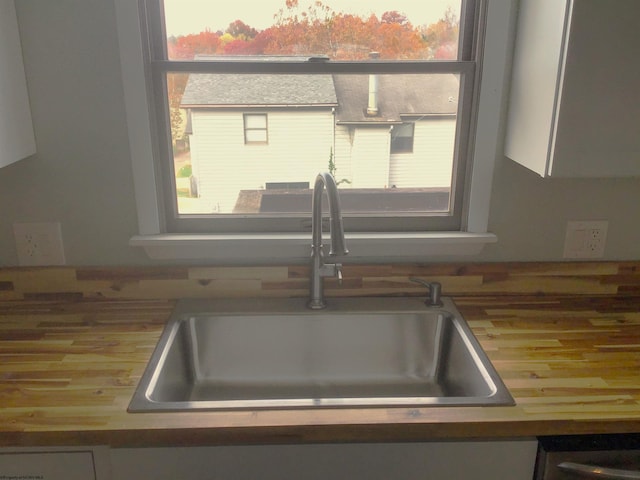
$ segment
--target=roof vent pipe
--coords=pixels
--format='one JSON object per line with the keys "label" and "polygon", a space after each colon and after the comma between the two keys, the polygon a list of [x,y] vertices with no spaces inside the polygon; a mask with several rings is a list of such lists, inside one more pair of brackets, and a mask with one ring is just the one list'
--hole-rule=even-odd
{"label": "roof vent pipe", "polygon": [[[377,116],[379,111],[378,106],[378,76],[375,74],[369,74],[369,86],[368,103],[366,111],[366,114],[370,116]],[[377,52],[370,52],[370,59],[379,59],[379,53]]]}

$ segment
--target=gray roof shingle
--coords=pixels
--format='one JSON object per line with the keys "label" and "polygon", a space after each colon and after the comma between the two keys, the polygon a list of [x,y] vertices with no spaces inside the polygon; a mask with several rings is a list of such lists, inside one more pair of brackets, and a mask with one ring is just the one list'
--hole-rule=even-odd
{"label": "gray roof shingle", "polygon": [[[288,107],[313,106],[336,107],[336,119],[338,123],[384,124],[401,122],[403,116],[440,115],[455,114],[458,106],[459,80],[455,74],[392,74],[378,75],[378,113],[375,117],[366,115],[368,99],[369,75],[291,74],[209,74],[195,73],[190,74],[181,103],[182,108],[213,107],[244,107],[251,106],[274,107]],[[201,60],[221,60],[226,61],[251,60],[268,62],[287,61],[307,61],[308,57],[299,56],[230,57],[202,56]]]}
{"label": "gray roof shingle", "polygon": [[442,115],[456,114],[458,108],[459,82],[457,76],[453,74],[429,74],[425,75],[405,74],[395,75],[378,75],[378,105],[379,113],[375,116],[366,116],[366,110],[368,103],[369,75],[334,75],[334,82],[339,103],[336,114],[337,123],[395,123],[401,121],[401,116]]}
{"label": "gray roof shingle", "polygon": [[259,75],[247,74],[190,74],[181,103],[183,107],[212,106],[243,106],[248,105],[263,106],[337,106],[337,98],[331,75],[307,75],[263,74]]}

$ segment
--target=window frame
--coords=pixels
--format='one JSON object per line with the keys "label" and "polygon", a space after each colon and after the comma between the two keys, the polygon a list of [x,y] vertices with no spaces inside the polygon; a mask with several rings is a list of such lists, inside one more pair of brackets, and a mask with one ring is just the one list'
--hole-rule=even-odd
{"label": "window frame", "polygon": [[[268,120],[268,113],[243,113],[244,145],[268,145],[269,141]],[[251,117],[255,118],[259,117],[264,119],[264,127],[248,127],[248,121]],[[248,132],[264,132],[264,140],[249,140]]]}
{"label": "window frame", "polygon": [[467,161],[472,152],[470,138],[475,105],[474,99],[475,79],[479,51],[476,44],[482,33],[475,31],[475,24],[480,25],[482,0],[461,0],[460,40],[457,60],[439,61],[409,61],[372,59],[363,61],[318,61],[312,56],[309,61],[256,62],[237,59],[229,60],[168,60],[162,0],[139,0],[146,22],[147,65],[154,112],[155,128],[159,142],[160,173],[163,186],[158,195],[164,203],[165,229],[172,233],[225,233],[299,232],[308,230],[309,215],[291,214],[210,214],[182,214],[178,210],[174,165],[171,144],[170,117],[166,76],[178,73],[317,74],[456,74],[460,81],[458,119],[456,128],[449,212],[397,212],[392,216],[385,213],[343,214],[345,229],[352,232],[393,231],[459,231],[464,227],[463,216],[465,205],[465,180],[470,162]]}
{"label": "window frame", "polygon": [[[308,258],[308,233],[253,233],[219,234],[211,233],[174,234],[168,232],[164,219],[164,205],[157,200],[160,187],[157,161],[159,140],[152,126],[154,112],[152,95],[147,86],[148,73],[146,60],[148,54],[140,38],[145,35],[144,11],[139,3],[128,0],[115,0],[125,106],[129,136],[139,231],[130,240],[130,245],[144,248],[148,256],[154,259],[201,260],[231,264],[271,264],[283,261],[302,261]],[[512,46],[512,28],[515,23],[516,8],[511,0],[479,0],[487,6],[481,10],[485,16],[484,50],[477,74],[482,75],[479,82],[478,107],[474,121],[476,125],[473,143],[473,167],[467,179],[465,208],[462,229],[454,231],[424,232],[347,233],[351,249],[350,257],[379,261],[381,257],[402,261],[414,261],[425,256],[454,256],[479,254],[486,244],[496,242],[497,238],[488,231],[492,179],[501,131],[503,94]]]}

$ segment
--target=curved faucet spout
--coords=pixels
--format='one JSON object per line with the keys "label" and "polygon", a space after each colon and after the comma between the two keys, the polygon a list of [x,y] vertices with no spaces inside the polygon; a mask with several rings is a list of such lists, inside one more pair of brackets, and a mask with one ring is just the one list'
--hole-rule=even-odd
{"label": "curved faucet spout", "polygon": [[331,242],[330,255],[348,255],[344,233],[338,190],[333,176],[327,172],[320,172],[316,178],[312,200],[312,245],[310,283],[310,296],[309,307],[313,309],[321,309],[325,307],[323,285],[323,278],[327,276],[337,276],[341,281],[342,275],[341,270],[342,264],[324,264],[322,237],[322,193],[325,188],[327,192],[330,214],[330,228]]}
{"label": "curved faucet spout", "polygon": [[326,188],[328,199],[330,214],[330,228],[331,242],[330,255],[346,255],[348,251],[345,240],[340,201],[336,183],[332,175],[327,172],[322,172],[317,175],[314,186],[312,202],[312,246],[322,246],[322,202],[323,186]]}

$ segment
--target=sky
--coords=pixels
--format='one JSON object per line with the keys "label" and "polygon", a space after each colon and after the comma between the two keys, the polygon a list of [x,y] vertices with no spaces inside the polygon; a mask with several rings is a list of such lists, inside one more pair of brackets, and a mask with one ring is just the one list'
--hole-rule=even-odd
{"label": "sky", "polygon": [[[168,36],[202,32],[206,29],[213,31],[225,30],[231,22],[239,19],[251,27],[261,30],[273,24],[274,16],[281,8],[285,9],[285,0],[165,0],[165,13]],[[461,0],[323,0],[323,4],[327,5],[338,12],[353,13],[367,17],[373,12],[380,18],[381,14],[387,11],[396,10],[406,15],[411,23],[415,25],[431,24],[441,18],[449,5],[459,14]],[[306,7],[311,0],[300,0],[300,5]]]}

